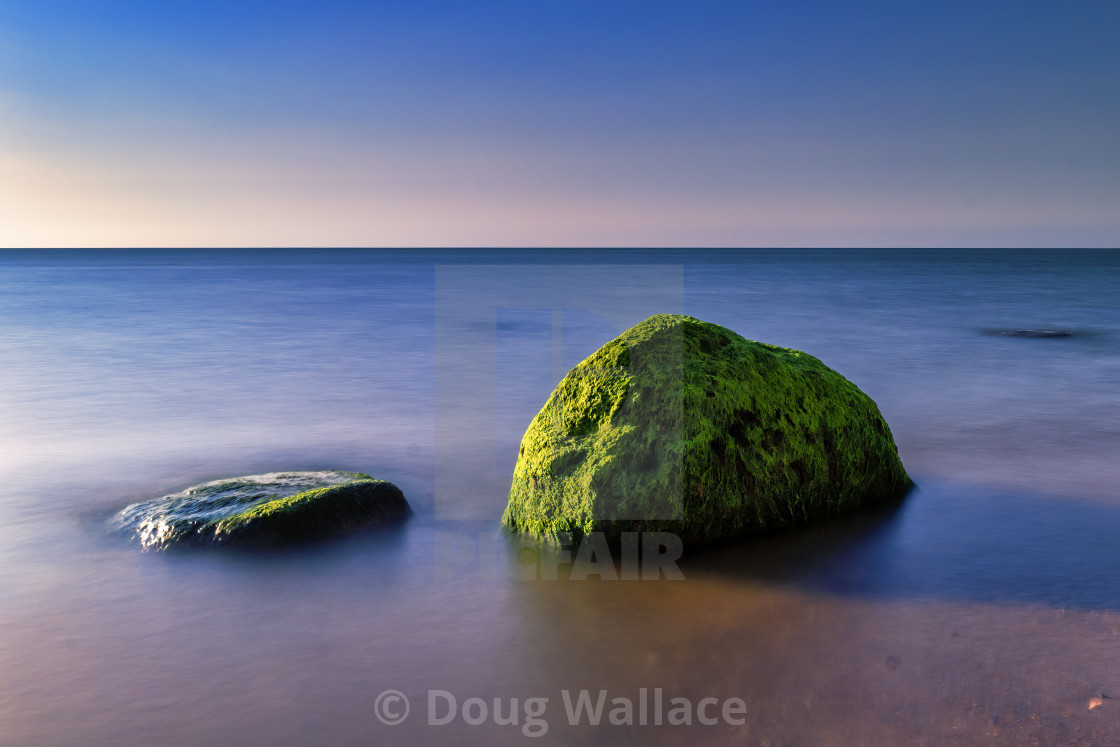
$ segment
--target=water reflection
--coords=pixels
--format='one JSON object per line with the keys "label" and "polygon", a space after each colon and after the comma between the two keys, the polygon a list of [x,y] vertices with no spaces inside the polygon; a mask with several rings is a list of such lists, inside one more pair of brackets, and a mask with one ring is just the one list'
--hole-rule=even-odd
{"label": "water reflection", "polygon": [[1115,527],[1120,526],[1120,507],[1114,505],[927,482],[892,513],[851,519],[695,559],[687,568],[695,575],[715,575],[787,585],[814,592],[866,598],[1042,605],[1063,609],[1120,610],[1120,585],[1113,582],[1120,574],[1120,556],[1115,551]]}
{"label": "water reflection", "polygon": [[[809,594],[873,600],[907,600],[933,602],[1042,605],[1055,608],[1120,612],[1120,558],[1115,551],[1115,527],[1120,526],[1120,507],[1105,503],[1080,501],[1053,496],[1001,493],[974,486],[926,481],[900,502],[865,513],[840,518],[790,533],[687,554],[678,563],[687,582],[702,580],[778,588]],[[560,550],[569,554],[567,563],[560,565],[559,578],[570,579],[575,546]],[[606,575],[618,578],[623,571],[619,551],[614,553],[615,571]],[[542,568],[556,564],[557,554],[544,553]],[[511,542],[506,553],[517,552],[517,542]],[[531,566],[529,575],[544,576]],[[592,579],[603,580],[601,574],[590,573]],[[519,567],[510,576],[524,575]]]}
{"label": "water reflection", "polygon": [[[935,733],[967,743],[1050,743],[1108,733],[1117,726],[1117,715],[1087,711],[1089,698],[1120,692],[1111,661],[1120,633],[1120,593],[1110,580],[1117,571],[1104,548],[1120,515],[1115,508],[928,484],[895,510],[839,521],[798,533],[688,557],[681,564],[686,582],[539,581],[518,585],[508,604],[537,642],[531,664],[540,669],[538,688],[600,691],[635,699],[641,688],[663,688],[666,698],[742,697],[752,715],[744,727],[721,725],[686,734],[711,743],[833,744],[914,743]],[[621,734],[635,743],[675,744],[682,736],[676,731],[651,727]],[[609,744],[621,733],[582,725],[574,732],[584,743]],[[953,542],[946,541],[946,523],[953,526]]]}

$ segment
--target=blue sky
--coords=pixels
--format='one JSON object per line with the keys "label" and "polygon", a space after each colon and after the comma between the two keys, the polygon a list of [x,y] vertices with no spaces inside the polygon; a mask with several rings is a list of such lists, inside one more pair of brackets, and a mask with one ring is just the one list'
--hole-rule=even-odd
{"label": "blue sky", "polygon": [[1118,246],[1120,234],[1120,2],[1075,2],[638,2],[526,0],[519,2],[142,2],[0,2],[0,246],[188,246],[192,245],[513,246]]}

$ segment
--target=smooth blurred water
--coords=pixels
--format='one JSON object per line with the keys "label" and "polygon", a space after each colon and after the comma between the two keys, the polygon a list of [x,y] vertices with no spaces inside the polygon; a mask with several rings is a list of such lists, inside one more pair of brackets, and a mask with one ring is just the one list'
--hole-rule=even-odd
{"label": "smooth blurred water", "polygon": [[[525,739],[518,727],[423,724],[425,692],[441,688],[466,697],[551,697],[545,743],[747,742],[841,744],[922,740],[1017,744],[1120,737],[1112,702],[1089,712],[1088,698],[1120,693],[1115,657],[1120,640],[1120,459],[1120,252],[1098,251],[242,251],[6,252],[0,258],[0,744],[514,743]],[[511,577],[519,556],[496,528],[506,497],[493,480],[511,472],[520,435],[564,371],[633,322],[663,311],[682,311],[762,341],[806,350],[845,375],[879,403],[919,488],[895,511],[684,559],[682,582],[521,581]],[[106,533],[106,518],[126,504],[211,479],[280,469],[356,469],[397,483],[419,513],[407,528],[271,556],[146,555]],[[744,727],[568,727],[559,690],[601,688],[626,697],[656,687],[687,697],[744,697],[749,711]],[[448,326],[478,345],[453,345],[436,333],[457,302],[438,278],[471,276],[493,311]],[[387,687],[404,691],[414,706],[407,723],[389,728],[374,717],[374,698]],[[998,334],[1019,329],[1066,329],[1072,336],[1042,339]],[[453,521],[438,486],[452,484],[466,512]]]}

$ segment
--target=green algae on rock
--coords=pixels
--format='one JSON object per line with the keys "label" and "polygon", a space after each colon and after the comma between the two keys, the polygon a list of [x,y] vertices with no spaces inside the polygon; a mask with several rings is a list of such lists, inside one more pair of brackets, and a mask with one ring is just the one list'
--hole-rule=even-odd
{"label": "green algae on rock", "polygon": [[620,334],[570,371],[529,426],[523,438],[502,523],[506,528],[542,537],[600,532],[615,541],[624,532],[673,532],[691,547],[780,531],[902,496],[912,484],[902,465],[891,432],[874,402],[847,379],[807,353],[747,340],[726,328],[683,315],[657,315]]}
{"label": "green algae on rock", "polygon": [[412,511],[400,490],[393,484],[361,473],[330,470],[326,471],[269,473],[207,482],[164,497],[131,505],[121,511],[114,522],[117,529],[133,536],[145,549],[164,550],[182,546],[235,544],[253,546],[272,546],[332,536],[357,527],[395,523],[410,516]]}

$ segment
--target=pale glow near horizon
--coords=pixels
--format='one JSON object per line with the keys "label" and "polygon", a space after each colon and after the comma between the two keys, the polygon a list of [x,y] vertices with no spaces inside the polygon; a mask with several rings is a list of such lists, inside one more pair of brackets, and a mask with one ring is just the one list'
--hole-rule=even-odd
{"label": "pale glow near horizon", "polygon": [[[439,166],[400,156],[361,154],[346,168],[333,153],[317,157],[269,159],[267,153],[245,154],[208,164],[204,153],[165,160],[158,169],[128,160],[128,153],[99,158],[56,158],[49,154],[0,152],[0,247],[43,247],[432,246],[992,246],[1109,245],[1120,221],[1100,227],[1108,206],[1066,204],[1024,203],[994,195],[980,205],[946,194],[889,195],[810,193],[795,199],[757,187],[715,195],[623,188],[558,174],[555,183],[518,177],[515,164],[501,164],[495,156]],[[484,183],[472,189],[472,177]]]}

